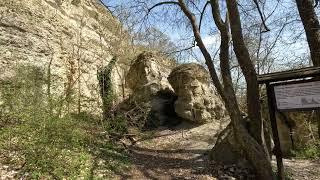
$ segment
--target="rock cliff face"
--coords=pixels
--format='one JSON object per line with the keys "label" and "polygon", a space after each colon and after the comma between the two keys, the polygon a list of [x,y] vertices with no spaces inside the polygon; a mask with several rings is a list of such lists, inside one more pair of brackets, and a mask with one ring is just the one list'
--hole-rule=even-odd
{"label": "rock cliff face", "polygon": [[209,122],[213,120],[220,119],[224,114],[224,106],[219,98],[213,91],[214,87],[210,86],[209,79],[210,81],[209,75],[205,68],[198,64],[190,63],[192,64],[184,64],[179,66],[172,71],[168,78],[170,83],[178,97],[177,101],[175,103],[175,110],[178,115],[183,118],[197,123],[204,123]]}
{"label": "rock cliff face", "polygon": [[[96,0],[2,0],[0,4],[0,79],[6,78],[14,75],[14,71],[18,66],[27,65],[36,66],[42,68],[51,82],[52,93],[63,94],[71,93],[73,97],[80,99],[79,102],[83,108],[96,107],[98,102],[92,100],[98,99],[99,95],[96,73],[98,68],[107,64],[114,54],[124,42],[119,38],[121,31],[121,25],[108,11],[105,7]],[[114,77],[115,83],[120,83],[119,77],[115,72]]]}
{"label": "rock cliff face", "polygon": [[98,0],[8,0],[0,2],[0,81],[19,73],[18,69],[34,66],[42,70],[47,86],[43,87],[49,91],[44,91],[59,99],[68,99],[68,110],[89,111],[97,113],[97,109],[101,107],[99,87],[97,77],[97,71],[108,64],[115,55],[118,59],[112,74],[112,81],[115,94],[124,98],[129,93],[139,102],[146,102],[154,116],[164,123],[168,118],[174,119],[177,115],[185,119],[199,123],[204,123],[221,117],[223,113],[222,105],[209,85],[208,73],[202,66],[194,64],[182,65],[172,71],[177,64],[154,52],[146,52],[139,54],[131,65],[128,56],[132,48],[128,48],[128,35],[122,28],[121,24],[111,14]]}

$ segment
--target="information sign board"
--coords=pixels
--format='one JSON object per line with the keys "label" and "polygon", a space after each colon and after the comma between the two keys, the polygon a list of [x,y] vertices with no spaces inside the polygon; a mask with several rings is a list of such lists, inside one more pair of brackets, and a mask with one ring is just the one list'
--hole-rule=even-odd
{"label": "information sign board", "polygon": [[274,88],[275,97],[276,101],[276,105],[278,110],[284,110],[305,109],[320,108],[320,81],[313,81],[311,82],[306,82],[293,84],[275,85]]}

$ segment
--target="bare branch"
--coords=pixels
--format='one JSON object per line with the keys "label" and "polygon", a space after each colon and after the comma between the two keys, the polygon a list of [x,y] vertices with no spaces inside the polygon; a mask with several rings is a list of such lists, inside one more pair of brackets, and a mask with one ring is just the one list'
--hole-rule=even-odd
{"label": "bare branch", "polygon": [[253,0],[255,4],[257,7],[260,17],[262,21],[262,23],[265,29],[263,32],[267,32],[271,30],[267,27],[267,26],[265,22],[265,20],[262,12],[260,8],[259,4],[257,0]]}
{"label": "bare branch", "polygon": [[210,1],[207,1],[203,8],[201,12],[199,26],[199,31],[201,31],[201,26],[203,17],[207,6],[208,6],[209,2]]}
{"label": "bare branch", "polygon": [[210,0],[211,5],[212,9],[212,15],[217,26],[220,31],[225,31],[226,25],[225,27],[225,22],[222,20],[221,15],[220,8],[219,4],[217,0]]}
{"label": "bare branch", "polygon": [[[154,8],[164,5],[178,5],[179,7],[179,3],[175,1],[162,1],[164,2],[160,2],[147,9],[147,13],[145,15],[142,19],[142,22],[145,22],[146,21],[148,16],[149,16],[149,14]],[[142,29],[142,26],[141,27]]]}
{"label": "bare branch", "polygon": [[175,1],[163,1],[165,2],[161,2],[154,5],[148,9],[148,13],[153,9],[159,6],[167,4],[174,5],[179,5],[179,3]]}
{"label": "bare branch", "polygon": [[195,47],[195,43],[192,44],[194,45],[185,48],[173,51],[172,52],[166,53],[166,55],[170,55],[173,54],[178,53],[189,50]]}
{"label": "bare branch", "polygon": [[201,11],[195,3],[196,2],[192,2],[194,1],[193,0],[189,1],[195,8],[200,14],[201,12]]}
{"label": "bare branch", "polygon": [[106,10],[110,12],[113,17],[117,17],[115,16],[114,15],[114,11],[111,10],[111,8],[115,9],[117,7],[113,6],[110,6],[105,3],[101,0],[97,1],[106,8]]}
{"label": "bare branch", "polygon": [[216,70],[213,63],[212,58],[203,41],[197,24],[196,18],[194,15],[188,8],[184,1],[185,0],[179,0],[179,5],[181,9],[186,16],[190,22],[192,26],[193,33],[195,38],[196,44],[199,48],[204,58],[209,71],[213,82],[218,92],[224,100],[225,98],[226,100],[226,95],[224,91],[221,83],[216,72]]}
{"label": "bare branch", "polygon": [[315,0],[315,4],[314,7],[315,9],[318,5],[320,1],[320,0]]}

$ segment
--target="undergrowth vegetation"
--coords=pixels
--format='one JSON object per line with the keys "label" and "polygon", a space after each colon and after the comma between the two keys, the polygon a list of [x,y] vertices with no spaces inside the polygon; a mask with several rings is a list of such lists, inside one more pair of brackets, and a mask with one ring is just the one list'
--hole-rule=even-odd
{"label": "undergrowth vegetation", "polygon": [[0,164],[6,164],[13,167],[19,172],[16,178],[23,177],[29,179],[77,179],[81,178],[88,179],[104,179],[113,175],[119,173],[128,167],[129,163],[124,149],[116,145],[108,140],[106,122],[102,121],[101,117],[83,112],[79,114],[68,113],[62,114],[59,109],[63,106],[62,102],[53,98],[48,102],[48,97],[46,93],[46,78],[40,68],[25,66],[17,69],[16,75],[4,81],[0,81]]}
{"label": "undergrowth vegetation", "polygon": [[292,151],[292,154],[296,157],[304,159],[320,159],[320,140],[316,140],[316,141],[312,143],[308,143],[306,146],[301,148],[302,149]]}

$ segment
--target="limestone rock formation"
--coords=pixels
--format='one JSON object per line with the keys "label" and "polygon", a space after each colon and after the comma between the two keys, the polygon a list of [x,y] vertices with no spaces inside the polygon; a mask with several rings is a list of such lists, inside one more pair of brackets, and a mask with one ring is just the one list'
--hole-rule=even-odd
{"label": "limestone rock formation", "polygon": [[151,96],[155,95],[158,91],[167,89],[172,90],[172,88],[167,78],[175,65],[175,63],[156,53],[152,52],[144,52],[139,55],[130,67],[129,71],[126,77],[126,82],[128,86],[132,91],[133,96],[139,97],[141,99],[150,99]]}
{"label": "limestone rock formation", "polygon": [[[99,94],[96,74],[98,68],[107,64],[114,54],[115,50],[123,49],[118,47],[124,42],[120,40],[121,25],[101,3],[97,0],[2,0],[0,4],[0,71],[6,73],[0,73],[0,79],[5,78],[12,75],[18,66],[24,65],[41,67],[46,72],[51,74],[52,89],[52,93],[57,93],[64,94],[68,91],[72,92],[74,97],[78,97],[83,108],[88,108],[93,107],[96,111],[98,104]],[[120,81],[118,74],[114,73],[114,78],[116,84]]]}
{"label": "limestone rock formation", "polygon": [[170,83],[178,97],[177,101],[175,103],[175,110],[178,115],[183,118],[193,122],[200,123],[204,123],[212,121],[216,119],[220,119],[224,114],[224,110],[223,105],[221,101],[218,96],[214,93],[213,88],[210,84],[210,80],[209,75],[205,68],[198,64],[192,63],[188,64],[184,64],[177,67],[172,71],[168,78]]}
{"label": "limestone rock formation", "polygon": [[[143,124],[144,128],[152,128],[160,126],[167,124],[174,124],[177,122],[178,118],[174,110],[173,104],[176,99],[176,96],[167,78],[171,71],[175,66],[175,62],[155,52],[141,52],[133,62],[126,76],[126,82],[127,88],[131,90],[130,98],[126,101],[121,104],[127,112],[134,112],[128,109],[137,109],[144,112],[139,114],[145,114],[145,118],[138,118],[141,120],[133,120],[140,122],[137,124]],[[133,117],[136,115],[132,114],[131,117]]]}

